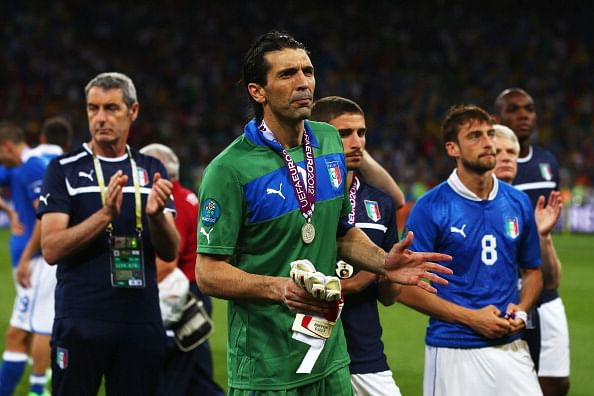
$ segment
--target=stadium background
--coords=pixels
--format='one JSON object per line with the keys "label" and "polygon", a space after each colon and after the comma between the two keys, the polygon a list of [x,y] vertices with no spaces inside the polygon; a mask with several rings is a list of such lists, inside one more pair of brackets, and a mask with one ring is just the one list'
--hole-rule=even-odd
{"label": "stadium background", "polygon": [[299,2],[248,1],[242,2],[171,2],[166,6],[125,5],[107,0],[98,4],[52,1],[41,2],[4,0],[0,5],[0,71],[0,119],[11,118],[26,126],[31,143],[35,143],[43,118],[61,113],[74,121],[77,143],[89,138],[84,109],[83,86],[98,72],[117,70],[130,75],[137,86],[141,110],[130,140],[136,146],[157,140],[172,145],[183,161],[182,179],[196,186],[207,162],[240,133],[248,117],[248,102],[240,79],[243,56],[254,38],[272,28],[285,29],[308,46],[316,71],[316,96],[341,95],[356,99],[366,111],[370,129],[369,148],[403,186],[411,199],[449,174],[452,164],[444,154],[438,125],[448,107],[457,103],[474,103],[490,110],[496,95],[506,87],[521,86],[534,96],[539,114],[538,141],[553,151],[561,162],[563,188],[589,187],[594,180],[593,93],[594,81],[594,31],[591,19],[594,9],[592,2],[539,3],[526,1],[477,3],[442,1],[400,1],[350,2],[336,5],[323,1],[309,7]]}
{"label": "stadium background", "polygon": [[[370,130],[368,148],[402,186],[410,201],[447,176],[453,164],[444,156],[438,125],[447,108],[454,103],[475,103],[491,111],[494,98],[504,87],[521,86],[534,96],[539,116],[537,141],[555,153],[561,165],[562,184],[568,204],[563,224],[567,230],[594,231],[591,185],[594,180],[594,28],[591,20],[594,8],[591,2],[540,3],[527,1],[473,2],[432,1],[318,2],[314,5],[297,2],[250,1],[238,2],[171,2],[157,5],[127,4],[107,0],[96,4],[71,1],[4,1],[0,5],[0,119],[11,119],[25,126],[30,144],[36,144],[41,123],[47,117],[60,114],[69,118],[75,126],[75,144],[88,139],[84,102],[83,86],[98,72],[116,70],[128,74],[136,82],[141,106],[140,117],[133,126],[130,142],[137,147],[149,142],[161,142],[172,146],[182,159],[182,178],[186,185],[198,186],[203,169],[214,155],[241,133],[250,109],[240,80],[242,57],[254,38],[272,28],[286,30],[308,46],[316,71],[316,96],[341,95],[355,99],[365,108]],[[578,339],[578,346],[572,337],[572,347],[588,346],[586,358],[592,373],[592,346],[589,338]],[[589,237],[565,237],[571,244]],[[591,302],[592,286],[587,293],[577,294]],[[568,307],[573,336],[572,308]],[[579,273],[576,279],[592,279]],[[574,375],[574,391],[580,387]],[[3,299],[0,304],[10,306],[11,302]],[[576,282],[579,291],[587,287]],[[562,292],[569,287],[565,278]],[[581,261],[576,267],[586,269]]]}

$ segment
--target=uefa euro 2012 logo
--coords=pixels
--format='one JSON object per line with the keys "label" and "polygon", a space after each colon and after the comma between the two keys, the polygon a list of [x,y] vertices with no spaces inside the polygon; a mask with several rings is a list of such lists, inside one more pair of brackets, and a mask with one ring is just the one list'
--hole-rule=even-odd
{"label": "uefa euro 2012 logo", "polygon": [[213,225],[217,222],[221,215],[221,210],[220,206],[217,201],[211,198],[207,198],[201,205],[201,221],[204,226],[209,227]]}

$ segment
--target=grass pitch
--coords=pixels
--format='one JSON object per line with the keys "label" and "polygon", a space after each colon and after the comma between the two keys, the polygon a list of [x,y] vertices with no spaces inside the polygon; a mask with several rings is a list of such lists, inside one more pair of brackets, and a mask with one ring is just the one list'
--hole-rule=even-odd
{"label": "grass pitch", "polygon": [[[585,396],[593,394],[589,381],[594,371],[594,290],[594,235],[555,235],[555,244],[563,265],[562,285],[560,290],[568,316],[571,341],[571,383],[570,396]],[[390,366],[394,372],[396,381],[404,395],[422,395],[424,336],[427,320],[425,316],[400,305],[387,308],[379,307],[384,331],[383,339]],[[226,318],[226,301],[214,299],[214,312],[215,332],[210,340],[213,355],[215,378],[225,389],[227,381],[226,348],[227,323]],[[14,290],[8,253],[8,230],[0,229],[0,304],[1,330],[5,329],[12,309]],[[22,379],[15,395],[26,395],[28,390],[28,372]],[[0,337],[0,345],[3,351],[4,337]]]}

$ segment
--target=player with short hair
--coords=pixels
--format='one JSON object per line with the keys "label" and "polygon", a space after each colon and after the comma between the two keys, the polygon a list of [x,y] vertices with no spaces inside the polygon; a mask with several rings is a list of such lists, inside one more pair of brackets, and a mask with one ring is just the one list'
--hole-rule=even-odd
{"label": "player with short hair", "polygon": [[315,85],[314,69],[305,46],[286,33],[273,31],[258,37],[244,58],[244,83],[256,116],[245,127],[243,133],[210,163],[205,172],[199,193],[201,205],[196,279],[201,290],[210,295],[229,300],[229,333],[228,366],[230,395],[251,395],[258,393],[292,395],[350,395],[352,391],[348,369],[349,360],[340,319],[339,282],[330,276],[335,270],[336,252],[353,264],[386,276],[391,281],[417,285],[428,290],[434,290],[422,278],[444,283],[434,272],[450,271],[427,260],[448,260],[448,256],[435,253],[413,253],[405,250],[412,240],[412,234],[387,253],[372,243],[361,230],[349,226],[347,219],[350,207],[345,188],[346,170],[341,139],[329,124],[306,121],[310,115]]}
{"label": "player with short hair", "polygon": [[[8,180],[0,180],[0,184],[9,184],[19,221],[24,225],[24,233],[20,235],[12,234],[10,243],[13,268],[16,281],[16,296],[12,316],[6,333],[5,346],[0,373],[0,395],[11,395],[19,381],[25,368],[29,352],[31,353],[33,365],[30,377],[30,395],[43,394],[46,381],[46,370],[49,365],[50,348],[49,343],[54,315],[55,268],[48,265],[40,254],[39,245],[34,243],[39,236],[35,233],[36,225],[35,211],[39,204],[39,195],[45,169],[49,160],[61,152],[60,146],[51,153],[34,152],[26,143],[23,130],[15,124],[4,121],[0,126],[0,163],[10,169]],[[20,282],[19,271],[25,271],[27,282]]]}
{"label": "player with short hair", "polygon": [[[52,159],[70,150],[72,135],[72,125],[65,117],[59,116],[55,116],[47,119],[43,122],[40,135],[40,144],[35,147],[31,150],[32,155],[42,158],[47,164]],[[24,249],[16,269],[16,277],[17,281],[22,287],[26,288],[30,287],[31,272],[29,266],[29,262],[34,255],[39,255],[41,247],[41,222],[37,219],[32,235]],[[51,282],[55,285],[55,267],[52,272],[52,278]],[[52,292],[52,306],[53,304],[53,290]],[[48,344],[48,357],[49,355],[49,342]]]}
{"label": "player with short hair", "polygon": [[[385,305],[393,304],[400,289],[399,285],[388,282],[381,282],[376,274],[356,269],[345,261],[338,260],[336,273],[340,277],[345,303],[341,316],[351,362],[349,366],[354,395],[401,395],[400,390],[394,381],[393,374],[388,365],[381,339],[382,331],[377,304],[378,299]],[[349,222],[364,231],[375,244],[388,251],[397,240],[396,213],[392,199],[385,193],[369,185],[358,173],[362,163],[368,131],[363,110],[356,102],[346,98],[335,96],[320,98],[314,103],[310,119],[329,123],[336,127],[342,139],[347,167],[347,185],[351,207]]]}
{"label": "player with short hair", "polygon": [[[534,305],[542,286],[538,237],[532,209],[526,195],[505,183],[499,182],[492,173],[495,163],[495,136],[491,115],[475,105],[459,105],[451,107],[443,120],[442,131],[446,151],[456,162],[456,167],[448,179],[421,197],[413,207],[405,229],[416,232],[412,250],[437,249],[453,256],[453,260],[449,265],[455,269],[454,275],[448,276],[449,287],[436,286],[438,294],[432,295],[425,293],[421,296],[414,288],[403,287],[398,299],[407,305],[430,316],[426,337],[424,388],[424,395],[537,395],[541,393],[526,343],[520,337],[527,318],[526,312]],[[522,273],[522,289],[520,294],[517,285],[518,272]]]}
{"label": "player with short hair", "polygon": [[[540,383],[545,396],[563,396],[568,393],[570,385],[570,353],[568,323],[563,302],[558,292],[561,275],[561,264],[559,260],[543,260],[542,270],[543,276],[543,289],[536,307],[535,328],[527,331],[526,336],[536,365]],[[519,157],[517,161],[517,174],[513,180],[513,185],[528,194],[534,208],[538,207],[539,197],[548,198],[552,192],[559,190],[559,168],[557,160],[551,152],[537,145],[532,144],[532,138],[536,132],[537,122],[536,106],[532,97],[521,88],[509,88],[502,91],[495,100],[495,116],[498,122],[510,128],[518,138],[520,146]]]}
{"label": "player with short hair", "polygon": [[[58,155],[64,152],[70,151],[73,134],[73,127],[69,120],[63,116],[54,116],[45,120],[42,125],[39,140],[39,145],[34,148],[34,152],[39,152],[42,154],[55,154],[59,151]],[[57,147],[61,148],[58,151]]]}
{"label": "player with short hair", "polygon": [[127,145],[131,125],[138,116],[140,107],[132,79],[120,73],[111,72],[98,74],[85,86],[86,108],[91,139],[76,150],[51,161],[46,172],[41,193],[43,200],[38,211],[42,224],[42,252],[49,264],[57,264],[56,311],[52,337],[52,394],[96,394],[104,377],[106,394],[152,394],[156,392],[166,344],[165,333],[160,313],[156,278],[155,255],[171,262],[177,255],[179,239],[173,220],[173,205],[169,198],[172,187],[163,164],[155,158],[143,155]]}

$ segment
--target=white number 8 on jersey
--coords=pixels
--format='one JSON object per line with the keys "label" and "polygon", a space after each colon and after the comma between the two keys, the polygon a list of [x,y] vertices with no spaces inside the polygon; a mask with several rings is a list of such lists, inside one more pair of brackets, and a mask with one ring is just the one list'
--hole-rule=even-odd
{"label": "white number 8 on jersey", "polygon": [[497,260],[497,250],[496,252],[497,241],[495,237],[490,234],[486,234],[488,235],[484,235],[481,241],[482,250],[481,251],[481,259],[484,264],[489,266],[494,264]]}

